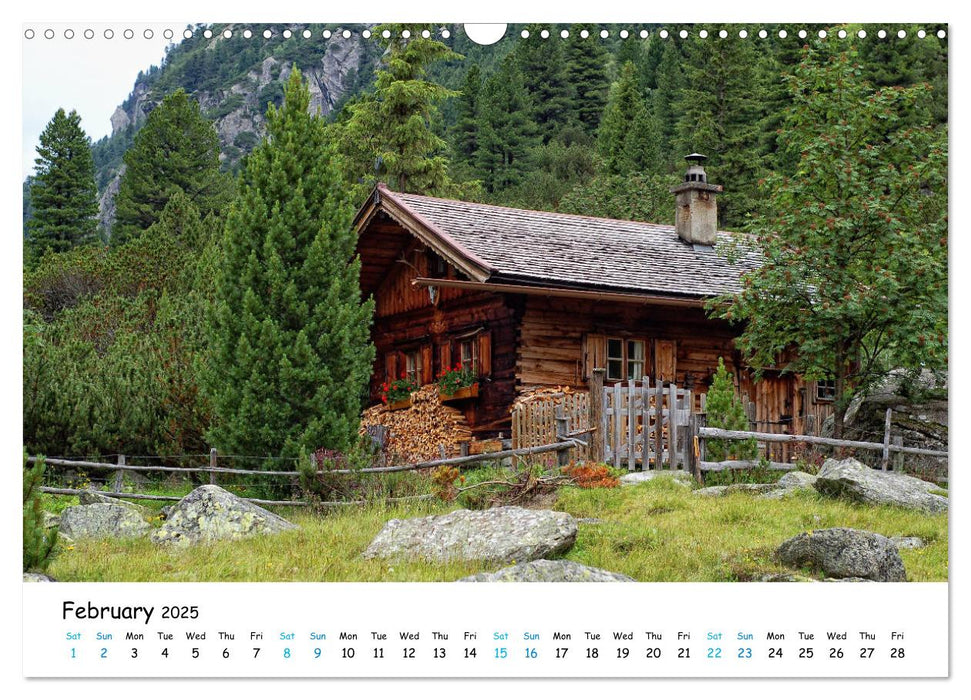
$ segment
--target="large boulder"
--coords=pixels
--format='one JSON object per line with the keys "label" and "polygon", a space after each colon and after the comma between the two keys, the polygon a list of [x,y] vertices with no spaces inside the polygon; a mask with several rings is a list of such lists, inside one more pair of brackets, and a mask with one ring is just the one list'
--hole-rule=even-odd
{"label": "large boulder", "polygon": [[138,511],[123,504],[96,503],[89,505],[83,505],[68,507],[61,514],[59,534],[73,540],[84,539],[135,538],[147,535],[152,528]]}
{"label": "large boulder", "polygon": [[777,559],[784,565],[795,567],[809,566],[823,572],[830,578],[860,578],[875,581],[886,581],[897,582],[906,580],[906,573],[896,545],[888,538],[876,533],[848,528],[832,528],[803,533],[784,542],[776,551]]}
{"label": "large boulder", "polygon": [[[886,409],[891,408],[891,434],[903,438],[903,445],[948,451],[948,402],[947,377],[927,371],[916,373],[896,369],[882,382],[864,395],[857,396],[851,404],[845,417],[844,439],[869,441],[884,434]],[[948,479],[948,458],[906,454],[903,458],[908,472],[942,483]],[[860,456],[862,461],[874,467],[879,466],[881,457],[880,451],[865,451]],[[823,435],[832,434],[832,418],[823,425]]]}
{"label": "large boulder", "polygon": [[921,510],[930,513],[946,512],[948,508],[948,498],[933,492],[941,490],[936,484],[895,472],[875,470],[852,458],[841,460],[827,459],[817,476],[815,487],[819,493],[832,497],[843,497],[855,501],[868,504],[890,505]]}
{"label": "large boulder", "polygon": [[519,564],[489,573],[481,573],[460,579],[460,582],[632,582],[636,580],[625,575],[587,566],[570,560],[547,560],[543,559]]}
{"label": "large boulder", "polygon": [[570,514],[548,510],[531,510],[514,506],[504,506],[480,511],[458,510],[444,515],[389,521],[373,540],[363,554],[364,558],[416,558],[442,562],[454,560],[480,560],[493,563],[527,562],[566,552],[574,543],[577,535],[577,522]]}
{"label": "large boulder", "polygon": [[169,544],[173,543],[192,544],[200,542],[224,540],[235,540],[258,535],[272,534],[297,528],[294,524],[262,508],[244,500],[215,485],[204,485],[195,489],[172,508],[162,526],[152,533],[151,540],[158,544]]}

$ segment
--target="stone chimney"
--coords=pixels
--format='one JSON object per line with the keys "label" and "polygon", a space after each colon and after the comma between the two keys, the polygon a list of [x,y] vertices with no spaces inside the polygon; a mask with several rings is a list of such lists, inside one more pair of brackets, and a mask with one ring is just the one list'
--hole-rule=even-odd
{"label": "stone chimney", "polygon": [[723,186],[708,184],[706,172],[701,164],[708,158],[696,152],[684,157],[689,164],[682,183],[670,190],[676,197],[676,230],[680,238],[686,242],[692,244],[711,246],[715,244],[717,227],[717,211],[716,194],[723,191]]}

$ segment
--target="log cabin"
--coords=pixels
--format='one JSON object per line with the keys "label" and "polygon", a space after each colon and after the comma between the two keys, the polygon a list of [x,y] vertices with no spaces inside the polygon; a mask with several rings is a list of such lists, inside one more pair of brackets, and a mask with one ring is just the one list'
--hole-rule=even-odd
{"label": "log cabin", "polygon": [[734,234],[717,230],[717,195],[723,187],[709,183],[699,154],[691,154],[683,182],[672,190],[676,215],[675,226],[510,208],[392,191],[379,183],[356,217],[362,294],[374,296],[376,307],[372,336],[377,353],[370,389],[371,404],[379,402],[383,382],[406,376],[421,385],[433,382],[441,371],[458,365],[473,372],[479,381],[478,395],[459,401],[473,436],[480,439],[510,433],[512,406],[518,395],[540,386],[586,388],[592,368],[606,368],[606,384],[650,377],[705,393],[721,356],[734,374],[755,429],[797,433],[820,425],[832,402],[832,386],[769,370],[758,383],[733,343],[739,329],[706,314],[705,305],[710,298],[739,290],[741,275],[758,263],[752,250],[730,261],[720,249]]}

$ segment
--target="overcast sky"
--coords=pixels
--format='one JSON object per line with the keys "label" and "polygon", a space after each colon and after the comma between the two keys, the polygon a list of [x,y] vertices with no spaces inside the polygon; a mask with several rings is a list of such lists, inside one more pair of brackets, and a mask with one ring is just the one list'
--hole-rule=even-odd
{"label": "overcast sky", "polygon": [[[33,172],[39,136],[58,108],[78,110],[84,129],[94,142],[111,132],[110,118],[115,109],[129,95],[139,71],[161,63],[167,45],[181,40],[186,24],[143,24],[48,23],[25,25],[23,39],[23,143],[22,170],[25,177]],[[49,40],[43,33],[49,29],[55,33]],[[124,30],[131,30],[132,39],[125,39]],[[85,38],[85,29],[94,33],[92,39]],[[166,29],[172,33],[172,41],[164,37]],[[73,38],[65,38],[65,31],[73,31]],[[35,33],[30,40],[26,35],[31,28]],[[114,33],[112,38],[105,38],[106,30]],[[145,38],[146,29],[151,32],[152,38]]]}

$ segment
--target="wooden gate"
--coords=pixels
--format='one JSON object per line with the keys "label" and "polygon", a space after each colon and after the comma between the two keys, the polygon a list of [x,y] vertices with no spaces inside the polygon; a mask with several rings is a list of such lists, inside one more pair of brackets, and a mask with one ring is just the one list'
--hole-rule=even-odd
{"label": "wooden gate", "polygon": [[642,469],[687,469],[685,448],[692,449],[688,442],[688,429],[694,398],[691,391],[679,388],[673,383],[666,386],[659,380],[654,387],[646,376],[641,382],[631,381],[604,388],[604,407],[600,429],[604,436],[605,460],[617,468],[625,467],[633,472],[639,464]]}

